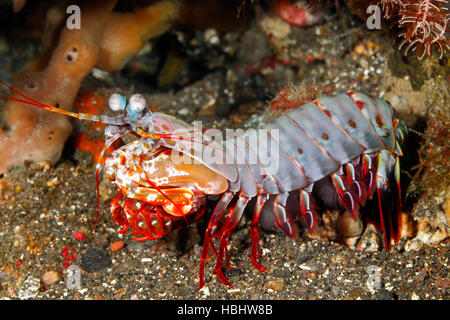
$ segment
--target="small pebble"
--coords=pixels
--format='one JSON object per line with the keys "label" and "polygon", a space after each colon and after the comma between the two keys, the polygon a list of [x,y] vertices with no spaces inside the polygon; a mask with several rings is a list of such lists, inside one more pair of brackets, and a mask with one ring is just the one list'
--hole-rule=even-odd
{"label": "small pebble", "polygon": [[111,244],[111,250],[112,252],[116,252],[120,250],[124,247],[124,241],[116,241]]}
{"label": "small pebble", "polygon": [[377,300],[393,300],[395,299],[394,294],[390,291],[385,289],[381,289],[375,296],[374,299]]}
{"label": "small pebble", "polygon": [[291,274],[289,270],[281,269],[277,269],[273,271],[273,275],[276,277],[283,278],[288,278],[292,275]]}
{"label": "small pebble", "polygon": [[331,289],[331,291],[334,297],[335,295],[335,297],[339,296],[339,295],[341,291],[341,289],[339,287],[335,286],[334,285]]}
{"label": "small pebble", "polygon": [[94,243],[98,246],[106,247],[108,244],[109,240],[109,236],[106,232],[105,234],[101,234],[95,237],[97,238],[94,239]]}
{"label": "small pebble", "polygon": [[101,271],[105,269],[111,265],[111,258],[107,252],[96,248],[88,248],[86,252],[81,255],[81,268],[88,273]]}
{"label": "small pebble", "polygon": [[448,279],[440,279],[435,283],[436,287],[441,288],[449,288],[450,286],[450,280]]}
{"label": "small pebble", "polygon": [[362,233],[363,229],[363,224],[361,219],[353,219],[352,215],[346,212],[342,214],[341,214],[338,219],[336,223],[336,226],[339,233],[340,234],[344,237],[353,237],[358,236]]}
{"label": "small pebble", "polygon": [[285,285],[285,281],[282,279],[278,279],[274,280],[270,280],[265,284],[265,288],[268,289],[270,289],[274,291],[278,291],[283,289]]}
{"label": "small pebble", "polygon": [[44,274],[42,278],[42,281],[46,287],[48,287],[52,285],[58,281],[59,279],[59,275],[57,271],[52,270],[45,273]]}
{"label": "small pebble", "polygon": [[75,232],[72,234],[75,239],[79,241],[83,241],[86,237],[84,233],[82,232]]}
{"label": "small pebble", "polygon": [[189,114],[189,109],[185,108],[181,108],[183,109],[178,110],[178,114],[185,116]]}
{"label": "small pebble", "polygon": [[145,248],[145,244],[143,242],[135,241],[131,241],[127,246],[128,250],[133,251],[141,251]]}
{"label": "small pebble", "polygon": [[308,255],[299,255],[296,260],[297,265],[298,264],[302,264],[312,259],[312,257]]}
{"label": "small pebble", "polygon": [[424,270],[426,269],[422,270],[414,277],[415,281],[419,283],[422,282],[426,279],[428,275],[426,270]]}
{"label": "small pebble", "polygon": [[363,289],[359,287],[355,287],[349,291],[349,297],[353,299],[363,298],[366,295]]}
{"label": "small pebble", "polygon": [[40,284],[40,280],[31,276],[29,276],[23,283],[20,288],[18,292],[18,298],[22,300],[31,299],[36,297],[39,293]]}

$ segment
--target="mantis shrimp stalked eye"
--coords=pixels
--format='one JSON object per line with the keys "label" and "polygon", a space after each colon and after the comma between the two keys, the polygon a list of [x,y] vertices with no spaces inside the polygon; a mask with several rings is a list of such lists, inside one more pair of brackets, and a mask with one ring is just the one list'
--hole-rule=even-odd
{"label": "mantis shrimp stalked eye", "polygon": [[111,110],[116,111],[122,111],[125,109],[126,105],[126,98],[119,94],[115,93],[111,95],[108,101],[109,106]]}

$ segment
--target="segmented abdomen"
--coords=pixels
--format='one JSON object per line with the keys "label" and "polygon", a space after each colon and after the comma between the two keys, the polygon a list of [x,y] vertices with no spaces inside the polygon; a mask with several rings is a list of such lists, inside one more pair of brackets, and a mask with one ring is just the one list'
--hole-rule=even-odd
{"label": "segmented abdomen", "polygon": [[[386,101],[359,93],[348,92],[334,96],[321,98],[290,110],[285,114],[267,125],[265,129],[260,129],[265,135],[260,132],[251,132],[232,141],[227,141],[227,152],[235,153],[237,169],[239,173],[239,181],[231,184],[231,190],[235,192],[240,186],[245,195],[251,197],[255,196],[259,188],[263,188],[268,194],[276,194],[301,189],[329,175],[337,170],[343,165],[365,153],[370,153],[382,150],[388,150],[396,154],[402,154],[396,136],[402,135],[394,126],[395,117],[393,109]],[[275,144],[279,154],[274,153],[270,155],[270,163],[264,163],[263,158],[267,158],[266,154],[259,154],[270,149],[270,144]],[[269,148],[260,148],[260,143],[267,137]],[[279,165],[273,165],[277,160]]]}

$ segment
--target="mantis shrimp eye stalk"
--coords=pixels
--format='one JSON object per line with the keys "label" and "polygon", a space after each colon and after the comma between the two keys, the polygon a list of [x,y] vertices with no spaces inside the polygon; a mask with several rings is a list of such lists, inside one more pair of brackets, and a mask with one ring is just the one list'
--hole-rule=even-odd
{"label": "mantis shrimp eye stalk", "polygon": [[138,112],[142,112],[145,109],[146,105],[146,101],[143,95],[141,94],[133,94],[129,99],[129,106],[130,110]]}
{"label": "mantis shrimp eye stalk", "polygon": [[109,106],[111,110],[116,111],[121,111],[125,109],[126,105],[126,98],[119,94],[115,93],[111,95],[108,101]]}
{"label": "mantis shrimp eye stalk", "polygon": [[126,109],[128,115],[131,120],[135,120],[139,119],[143,117],[145,112],[150,110],[146,110],[146,101],[143,95],[141,94],[133,94],[129,99],[129,104],[128,104]]}

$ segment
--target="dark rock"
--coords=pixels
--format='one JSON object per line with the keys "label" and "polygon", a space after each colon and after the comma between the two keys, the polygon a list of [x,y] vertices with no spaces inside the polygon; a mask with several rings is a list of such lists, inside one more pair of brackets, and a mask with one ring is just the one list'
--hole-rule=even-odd
{"label": "dark rock", "polygon": [[106,233],[102,233],[104,234],[99,234],[99,235],[95,237],[94,242],[97,246],[103,247],[107,247],[109,243],[109,235]]}
{"label": "dark rock", "polygon": [[331,289],[331,292],[334,297],[338,297],[341,291],[341,289],[339,287],[335,286],[334,285]]}
{"label": "dark rock", "polygon": [[419,283],[424,281],[427,277],[428,275],[426,270],[422,270],[414,277],[415,281]]}
{"label": "dark rock", "polygon": [[89,248],[81,257],[81,268],[88,273],[92,272],[101,271],[105,269],[110,266],[112,262],[111,257],[106,251],[94,248]]}
{"label": "dark rock", "polygon": [[145,246],[145,243],[143,242],[135,241],[131,241],[131,242],[127,244],[127,249],[133,252],[136,252],[144,250]]}
{"label": "dark rock", "polygon": [[283,269],[277,269],[273,271],[273,275],[274,277],[285,278],[289,278],[291,276],[291,272],[289,270]]}
{"label": "dark rock", "polygon": [[380,289],[382,290],[378,291],[374,297],[374,300],[395,300],[395,297],[393,293],[392,292],[385,289]]}
{"label": "dark rock", "polygon": [[359,287],[355,287],[349,291],[349,297],[353,299],[357,299],[359,298],[364,299],[367,295],[365,291],[361,288]]}
{"label": "dark rock", "polygon": [[302,264],[312,259],[314,257],[307,255],[301,255],[297,257],[296,262],[298,264]]}
{"label": "dark rock", "polygon": [[241,275],[244,272],[241,269],[237,268],[231,268],[229,269],[224,272],[226,277],[233,277]]}

